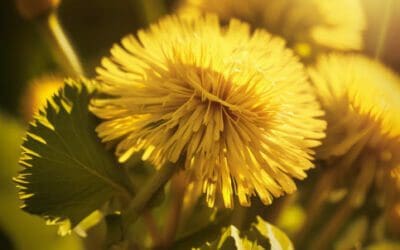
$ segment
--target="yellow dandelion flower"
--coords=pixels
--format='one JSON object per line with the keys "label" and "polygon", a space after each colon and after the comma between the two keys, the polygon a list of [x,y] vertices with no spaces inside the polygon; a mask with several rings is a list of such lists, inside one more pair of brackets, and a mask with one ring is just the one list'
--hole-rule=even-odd
{"label": "yellow dandelion flower", "polygon": [[[320,58],[315,66],[309,70],[311,79],[317,90],[317,94],[326,113],[326,119],[328,123],[327,134],[322,146],[317,150],[317,157],[324,159],[332,159],[335,165],[348,175],[358,175],[360,179],[363,179],[364,191],[360,192],[363,197],[369,186],[374,182],[378,190],[384,191],[389,207],[393,200],[398,199],[400,192],[400,157],[398,153],[400,149],[400,78],[394,73],[379,63],[360,55],[328,55]],[[342,159],[338,165],[334,159]]]}
{"label": "yellow dandelion flower", "polygon": [[23,115],[26,120],[30,120],[35,113],[46,103],[47,99],[57,92],[58,89],[63,86],[63,80],[61,77],[50,75],[46,75],[48,76],[43,76],[33,80],[29,83],[25,92],[21,99],[21,111]]}
{"label": "yellow dandelion flower", "polygon": [[[316,184],[317,188],[308,205],[307,212],[309,218],[318,218],[324,210],[324,202],[329,199],[336,204],[336,208],[326,221],[318,236],[310,240],[310,249],[326,249],[328,243],[332,241],[346,221],[359,209],[364,205],[374,203],[382,209],[383,214],[387,215],[400,193],[396,187],[397,169],[400,165],[400,116],[400,78],[394,73],[378,62],[361,55],[328,54],[318,58],[315,65],[309,68],[309,74],[312,83],[315,87],[318,98],[325,113],[325,118],[328,124],[325,138],[322,142],[322,146],[316,149],[316,157],[323,160],[325,168]],[[308,232],[315,224],[312,219],[306,221],[302,228],[302,232]],[[340,193],[338,201],[333,197]]]}
{"label": "yellow dandelion flower", "polygon": [[396,147],[400,150],[400,78],[384,66],[361,55],[354,55],[348,56],[335,54],[321,57],[314,68],[309,71],[313,83],[317,90],[317,94],[326,113],[326,119],[328,123],[327,135],[319,152],[319,157],[328,158],[332,156],[340,156],[348,153],[350,149],[361,143],[366,147],[371,147],[379,150],[379,159],[391,161],[396,154],[387,148]]}
{"label": "yellow dandelion flower", "polygon": [[122,46],[116,45],[111,49],[112,57],[103,59],[101,68],[96,69],[99,75],[99,91],[103,96],[93,100],[91,110],[99,117],[105,120],[97,128],[98,134],[104,142],[117,140],[116,154],[121,162],[125,161],[135,152],[144,150],[143,158],[148,159],[158,166],[168,161],[173,162],[183,159],[188,176],[195,182],[201,184],[209,206],[213,206],[216,199],[228,207],[233,207],[233,195],[237,195],[242,205],[249,205],[251,195],[258,195],[265,204],[271,203],[273,198],[296,190],[295,184],[291,177],[302,179],[306,177],[305,170],[313,167],[313,147],[320,145],[320,140],[324,135],[325,122],[318,118],[322,113],[302,66],[290,50],[285,48],[283,39],[274,37],[261,29],[251,33],[249,25],[232,19],[227,27],[221,27],[215,14],[195,19],[188,19],[176,16],[168,16],[144,31],[139,31],[137,37],[129,36],[122,39]]}
{"label": "yellow dandelion flower", "polygon": [[323,50],[330,49],[346,51],[347,50],[358,50],[363,47],[362,34],[365,27],[365,17],[362,9],[360,0],[250,0],[246,1],[240,0],[183,0],[179,11],[187,15],[198,15],[199,12],[216,12],[222,19],[226,21],[233,17],[241,19],[250,23],[255,27],[262,27],[277,35],[283,36],[301,57],[310,57],[316,52],[312,50]]}

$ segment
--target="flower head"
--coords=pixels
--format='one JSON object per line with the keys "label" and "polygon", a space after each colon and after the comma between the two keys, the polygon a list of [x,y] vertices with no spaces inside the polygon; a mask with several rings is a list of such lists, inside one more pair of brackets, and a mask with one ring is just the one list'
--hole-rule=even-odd
{"label": "flower head", "polygon": [[262,27],[277,35],[283,36],[301,57],[309,57],[315,54],[315,50],[324,50],[328,49],[341,50],[357,50],[361,49],[363,45],[362,38],[362,32],[365,26],[365,19],[360,0],[250,0],[246,1],[240,0],[183,0],[180,11],[188,15],[198,15],[199,12],[216,12],[222,19],[226,21],[233,17],[241,19],[250,23],[255,27]]}
{"label": "flower head", "polygon": [[[400,96],[400,78],[384,66],[361,55],[353,55],[349,56],[333,54],[332,55],[320,57],[315,67],[310,69],[310,77],[317,90],[317,94],[326,113],[326,119],[328,123],[327,135],[319,154],[323,159],[332,156],[339,156],[348,152],[350,148],[361,142],[368,146],[382,149],[391,146],[400,145]],[[392,158],[389,152],[383,152],[382,158]],[[368,141],[364,142],[367,137]]]}
{"label": "flower head", "polygon": [[116,45],[111,50],[112,57],[103,59],[101,68],[97,69],[99,76],[99,92],[104,95],[93,100],[91,110],[99,117],[105,120],[96,130],[104,142],[117,140],[116,154],[120,161],[125,161],[135,152],[144,150],[143,158],[152,161],[157,167],[167,161],[174,162],[183,159],[185,169],[192,180],[202,185],[209,206],[213,206],[216,200],[221,198],[226,207],[233,207],[233,194],[237,195],[242,205],[249,205],[251,195],[258,195],[265,204],[271,203],[273,198],[296,190],[292,177],[303,179],[306,175],[304,171],[312,167],[313,152],[311,148],[319,145],[324,133],[325,122],[317,118],[322,114],[302,66],[290,50],[286,49],[282,39],[274,37],[260,29],[251,34],[249,25],[232,19],[227,27],[221,27],[216,16],[208,15],[197,19],[168,16],[145,31],[138,31],[138,38],[129,35],[122,40],[122,46]]}
{"label": "flower head", "polygon": [[316,88],[319,99],[326,113],[325,117],[328,123],[327,134],[322,146],[317,150],[317,158],[330,159],[347,159],[342,161],[343,168],[347,172],[352,171],[361,176],[367,171],[371,172],[370,181],[374,178],[378,188],[388,190],[387,194],[391,193],[398,197],[400,190],[400,157],[398,153],[400,149],[400,78],[394,73],[379,63],[360,55],[340,55],[334,54],[319,58],[317,65],[309,70],[312,81]]}

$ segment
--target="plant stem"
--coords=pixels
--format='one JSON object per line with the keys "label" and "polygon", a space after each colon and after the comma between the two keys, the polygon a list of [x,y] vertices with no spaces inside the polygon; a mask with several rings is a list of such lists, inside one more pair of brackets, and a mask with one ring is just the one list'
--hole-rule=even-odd
{"label": "plant stem", "polygon": [[178,169],[175,165],[171,163],[167,163],[152,176],[150,180],[139,190],[129,205],[128,208],[123,216],[123,230],[125,235],[128,230],[127,230],[130,225],[136,222],[139,217],[143,212],[146,208],[146,207],[149,202],[153,197],[170,179],[176,171]]}
{"label": "plant stem", "polygon": [[163,245],[164,248],[168,249],[174,241],[176,233],[178,229],[180,220],[181,218],[181,214],[184,196],[185,192],[186,183],[185,174],[180,174],[175,176],[172,180],[171,185],[172,205],[168,217],[165,230]]}
{"label": "plant stem", "polygon": [[332,168],[325,169],[319,179],[314,188],[314,192],[311,194],[310,198],[306,207],[306,219],[300,229],[297,233],[295,237],[295,242],[302,244],[306,237],[309,233],[312,226],[314,225],[315,221],[319,216],[322,211],[322,207],[335,183],[337,176],[337,169]]}
{"label": "plant stem", "polygon": [[332,241],[336,236],[341,227],[343,227],[345,222],[352,214],[352,213],[364,203],[366,193],[372,184],[375,174],[376,164],[375,160],[371,157],[366,157],[361,165],[361,171],[354,183],[351,189],[351,193],[349,194],[348,198],[344,200],[341,206],[337,209],[333,215],[323,227],[323,228],[315,239],[311,241],[311,245],[309,249],[327,249],[327,247]]}
{"label": "plant stem", "polygon": [[49,14],[38,20],[39,25],[42,31],[48,42],[52,48],[56,58],[66,74],[77,76],[83,76],[84,72],[78,57],[72,45],[64,31],[57,15],[56,11],[51,11]]}
{"label": "plant stem", "polygon": [[157,226],[153,216],[151,212],[149,211],[144,211],[143,214],[143,218],[148,229],[150,236],[152,240],[152,244],[156,246],[157,246],[161,243],[161,239],[159,230]]}
{"label": "plant stem", "polygon": [[306,210],[307,219],[303,224],[295,237],[296,242],[300,242],[300,246],[302,244],[306,236],[310,234],[310,230],[316,221],[323,211],[323,209],[325,202],[329,195],[332,190],[335,186],[337,180],[340,179],[341,175],[350,173],[349,172],[348,168],[353,165],[369,138],[369,132],[372,127],[367,127],[364,132],[364,138],[360,141],[351,149],[349,151],[346,156],[340,159],[334,164],[326,167],[323,172],[315,186],[314,191],[311,195]]}

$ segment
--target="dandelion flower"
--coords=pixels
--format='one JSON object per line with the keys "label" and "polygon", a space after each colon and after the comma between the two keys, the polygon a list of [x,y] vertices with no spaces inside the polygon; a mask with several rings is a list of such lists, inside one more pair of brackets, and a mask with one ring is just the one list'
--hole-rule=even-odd
{"label": "dandelion flower", "polygon": [[327,134],[322,146],[317,150],[317,157],[324,159],[349,159],[344,161],[344,169],[354,169],[358,173],[369,171],[378,178],[376,182],[384,188],[388,187],[389,182],[398,184],[390,185],[395,193],[399,194],[400,188],[400,157],[398,153],[400,149],[400,78],[391,71],[379,63],[360,55],[353,55],[349,56],[333,54],[321,57],[315,66],[309,70],[311,78],[322,106],[326,113],[325,117],[328,123]]}
{"label": "dandelion flower", "polygon": [[[319,155],[324,158],[346,154],[351,148],[361,142],[367,146],[379,149],[400,145],[400,78],[384,66],[361,55],[354,55],[348,56],[335,54],[321,57],[314,68],[310,68],[310,76],[315,87],[322,106],[326,113],[326,119],[328,123],[327,135],[321,148]],[[381,159],[392,159],[395,154],[389,151],[382,151]],[[368,137],[367,143],[363,141]]]}
{"label": "dandelion flower", "polygon": [[359,50],[363,47],[362,32],[365,27],[365,17],[362,9],[360,0],[250,0],[246,1],[240,0],[222,0],[218,1],[210,0],[183,0],[179,11],[188,15],[198,15],[199,12],[216,12],[222,19],[226,21],[233,17],[241,19],[250,23],[255,27],[262,27],[277,35],[284,37],[300,56],[304,58],[314,56],[317,51],[334,50]]}
{"label": "dandelion flower", "polygon": [[323,115],[302,66],[290,50],[285,48],[283,39],[274,37],[261,29],[251,33],[249,25],[232,19],[227,27],[221,27],[215,14],[195,19],[188,19],[177,16],[168,16],[144,31],[139,31],[137,37],[129,36],[122,39],[122,46],[116,44],[111,51],[111,57],[103,59],[101,67],[97,69],[99,76],[99,96],[92,101],[91,109],[97,116],[105,120],[96,129],[103,142],[117,141],[116,154],[120,162],[124,162],[135,152],[143,150],[143,159],[148,159],[158,167],[165,162],[182,162],[190,179],[202,186],[209,206],[214,206],[216,201],[223,202],[225,207],[232,207],[234,194],[242,205],[249,205],[251,196],[257,196],[266,204],[271,203],[273,198],[294,191],[296,187],[292,177],[302,179],[306,177],[305,171],[313,166],[313,147],[320,145],[320,140],[324,135],[325,122],[317,118]]}

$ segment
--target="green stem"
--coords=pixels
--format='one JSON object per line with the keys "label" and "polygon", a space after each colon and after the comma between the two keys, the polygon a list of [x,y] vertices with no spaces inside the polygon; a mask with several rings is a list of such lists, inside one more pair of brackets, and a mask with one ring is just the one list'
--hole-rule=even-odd
{"label": "green stem", "polygon": [[306,207],[306,219],[300,229],[296,234],[294,238],[298,245],[300,245],[304,242],[316,220],[320,215],[322,211],[324,204],[335,183],[337,178],[338,170],[333,167],[331,167],[324,170],[322,174],[319,178],[316,184]]}
{"label": "green stem", "polygon": [[169,249],[174,240],[176,236],[176,232],[178,231],[179,224],[180,222],[184,196],[186,189],[186,182],[184,173],[183,174],[175,175],[171,182],[171,194],[172,198],[170,212],[169,212],[164,235],[163,246],[165,249]]}
{"label": "green stem", "polygon": [[145,185],[145,186],[140,189],[129,205],[128,208],[123,216],[123,230],[125,235],[128,230],[127,230],[130,225],[136,222],[139,217],[143,212],[146,208],[147,204],[150,202],[153,197],[170,179],[176,171],[178,169],[175,165],[171,163],[167,163],[160,169],[151,178]]}
{"label": "green stem", "polygon": [[161,244],[162,240],[160,236],[160,232],[158,228],[155,220],[151,212],[149,211],[144,211],[143,214],[143,218],[148,230],[150,236],[152,240],[153,245],[157,246]]}
{"label": "green stem", "polygon": [[315,186],[314,191],[311,195],[311,197],[308,201],[308,204],[306,210],[306,218],[307,218],[297,233],[295,237],[295,241],[301,245],[304,241],[306,236],[308,236],[312,227],[315,223],[323,211],[323,207],[327,204],[325,204],[327,198],[332,190],[335,186],[337,180],[344,174],[348,174],[350,168],[356,160],[369,138],[369,131],[371,131],[372,127],[367,127],[363,133],[365,137],[353,147],[346,155],[346,156],[338,160],[337,163],[328,166],[324,169]]}
{"label": "green stem", "polygon": [[45,37],[47,38],[48,42],[52,48],[56,58],[61,66],[67,74],[75,76],[84,76],[84,71],[78,57],[71,43],[63,29],[58,17],[56,11],[52,11],[41,19],[37,20]]}
{"label": "green stem", "polygon": [[351,215],[356,209],[360,208],[364,201],[368,191],[372,184],[374,179],[375,174],[376,164],[375,160],[371,157],[367,157],[361,165],[361,171],[355,180],[349,195],[335,211],[331,218],[324,224],[323,228],[319,231],[318,236],[311,241],[311,245],[309,249],[328,249],[328,247],[331,243],[333,239],[337,236],[338,231],[343,227],[345,223]]}

